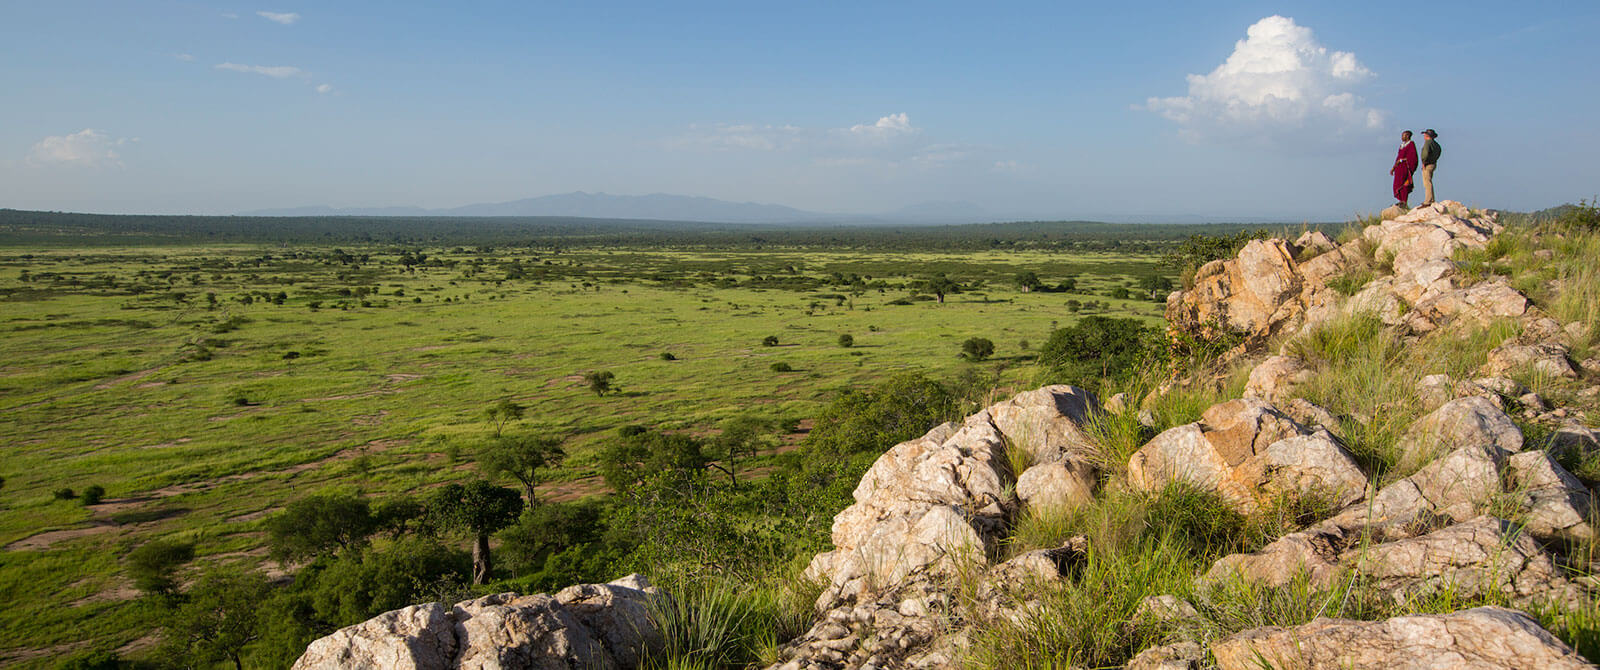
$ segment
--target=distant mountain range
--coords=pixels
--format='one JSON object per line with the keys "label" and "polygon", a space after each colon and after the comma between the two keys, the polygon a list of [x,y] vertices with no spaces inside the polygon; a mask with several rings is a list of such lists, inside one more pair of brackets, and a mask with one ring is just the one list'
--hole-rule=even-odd
{"label": "distant mountain range", "polygon": [[1123,223],[1265,223],[1284,222],[1285,218],[1184,215],[1151,216],[1081,213],[994,212],[967,201],[935,201],[916,204],[891,211],[867,214],[824,213],[771,204],[725,201],[712,198],[669,194],[621,195],[602,193],[574,192],[495,203],[482,203],[450,208],[430,209],[418,207],[368,207],[338,208],[323,206],[265,209],[240,213],[245,216],[298,217],[333,216],[372,217],[573,217],[603,219],[626,219],[738,224],[838,224],[842,225],[909,224],[929,225],[1051,220],[1092,220]]}
{"label": "distant mountain range", "polygon": [[731,202],[711,198],[668,194],[620,195],[601,193],[574,192],[496,203],[483,203],[451,208],[431,209],[415,207],[343,208],[320,206],[262,210],[242,213],[253,216],[456,216],[479,217],[518,216],[550,216],[618,219],[644,219],[722,223],[804,223],[894,221],[935,218],[940,222],[972,222],[983,220],[981,214],[975,215],[976,206],[966,203],[956,203],[949,213],[941,215],[936,207],[907,211],[905,215],[860,216],[813,212],[780,205],[745,202]]}

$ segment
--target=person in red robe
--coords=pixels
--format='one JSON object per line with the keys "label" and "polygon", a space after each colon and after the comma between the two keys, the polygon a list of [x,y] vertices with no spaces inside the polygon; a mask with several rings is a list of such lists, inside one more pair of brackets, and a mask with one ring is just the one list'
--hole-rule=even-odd
{"label": "person in red robe", "polygon": [[1396,160],[1390,172],[1393,177],[1393,194],[1399,206],[1404,207],[1409,207],[1408,202],[1409,196],[1414,187],[1413,180],[1413,175],[1417,168],[1419,162],[1417,150],[1411,139],[1413,134],[1408,129],[1401,134],[1402,144],[1398,151]]}

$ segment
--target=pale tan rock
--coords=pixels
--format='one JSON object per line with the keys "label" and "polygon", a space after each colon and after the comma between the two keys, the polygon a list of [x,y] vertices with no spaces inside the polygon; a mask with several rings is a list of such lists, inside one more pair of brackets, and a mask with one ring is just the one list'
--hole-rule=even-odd
{"label": "pale tan rock", "polygon": [[1093,416],[1101,411],[1099,401],[1091,391],[1067,385],[1055,385],[1024,392],[987,408],[988,418],[1006,439],[1009,448],[1023,448],[1031,453],[1034,463],[1059,460],[1069,455],[1084,458],[1095,454],[1095,441],[1082,429]]}
{"label": "pale tan rock", "polygon": [[1104,402],[1102,407],[1104,411],[1110,414],[1121,414],[1125,412],[1129,409],[1131,400],[1130,396],[1124,392],[1120,392],[1113,395]]}
{"label": "pale tan rock", "polygon": [[1129,483],[1138,489],[1155,491],[1174,481],[1184,481],[1206,490],[1219,491],[1228,502],[1240,505],[1250,505],[1251,493],[1240,489],[1230,476],[1232,469],[1228,461],[1205,436],[1200,423],[1193,423],[1172,428],[1159,434],[1130,458],[1128,473]]}
{"label": "pale tan rock", "polygon": [[1269,357],[1252,369],[1244,390],[1244,397],[1260,399],[1275,404],[1282,404],[1293,398],[1297,388],[1310,381],[1314,376],[1314,371],[1301,359],[1290,356],[1277,355]]}
{"label": "pale tan rock", "polygon": [[1305,426],[1313,428],[1320,427],[1325,429],[1337,437],[1341,436],[1343,422],[1328,410],[1302,398],[1294,398],[1281,406],[1283,412],[1295,421]]}
{"label": "pale tan rock", "polygon": [[1259,670],[1264,667],[1318,670],[1526,669],[1571,670],[1594,667],[1523,612],[1497,607],[1483,607],[1440,615],[1412,615],[1376,622],[1321,618],[1295,628],[1270,627],[1247,630],[1211,644],[1211,652],[1221,670]]}
{"label": "pale tan rock", "polygon": [[1136,608],[1133,619],[1137,621],[1162,622],[1180,622],[1194,619],[1199,616],[1198,610],[1189,602],[1176,596],[1168,594],[1153,596],[1148,596],[1142,599]]}
{"label": "pale tan rock", "polygon": [[1307,494],[1325,498],[1334,505],[1343,506],[1364,498],[1367,479],[1348,451],[1327,431],[1319,431],[1310,435],[1298,435],[1277,441],[1236,468],[1232,475],[1243,487],[1256,489],[1259,495],[1271,496],[1290,493]]}
{"label": "pale tan rock", "polygon": [[1267,445],[1292,436],[1310,434],[1309,430],[1268,403],[1257,399],[1246,398],[1227,401],[1211,406],[1202,414],[1201,423],[1205,425],[1205,436],[1230,466],[1235,466],[1265,449]]}
{"label": "pale tan rock", "polygon": [[312,642],[293,666],[293,670],[340,670],[360,668],[394,668],[398,670],[432,670],[452,667],[455,658],[457,642],[450,607],[437,603],[426,603],[384,613],[362,623],[346,627]]}
{"label": "pale tan rock", "polygon": [[1150,648],[1142,651],[1129,661],[1124,670],[1192,670],[1199,667],[1205,658],[1205,649],[1197,642],[1186,640]]}
{"label": "pale tan rock", "polygon": [[1422,377],[1417,384],[1417,396],[1427,410],[1432,411],[1457,397],[1455,382],[1446,374],[1434,374]]}
{"label": "pale tan rock", "polygon": [[298,670],[389,668],[436,670],[521,668],[559,670],[594,668],[637,667],[646,654],[660,650],[661,638],[645,608],[655,593],[643,576],[631,575],[612,583],[571,586],[556,595],[495,594],[448,606],[432,602],[388,612],[314,641],[292,667]]}
{"label": "pale tan rock", "polygon": [[1397,601],[1447,588],[1458,597],[1467,598],[1493,593],[1509,596],[1515,602],[1527,602],[1536,598],[1572,599],[1575,591],[1536,542],[1507,521],[1484,516],[1421,536],[1372,546],[1352,557],[1357,571],[1376,580],[1376,587],[1389,591]]}
{"label": "pale tan rock", "polygon": [[1470,446],[1483,446],[1507,452],[1517,452],[1523,448],[1523,436],[1513,421],[1492,401],[1481,396],[1471,396],[1450,401],[1416,421],[1398,441],[1397,446],[1404,455],[1402,461],[1414,465],[1426,463],[1439,454]]}
{"label": "pale tan rock", "polygon": [[1328,524],[1322,524],[1309,529],[1288,534],[1253,553],[1230,554],[1216,561],[1202,579],[1202,583],[1217,584],[1234,579],[1274,587],[1284,586],[1304,575],[1315,588],[1326,588],[1337,582],[1342,574],[1341,556],[1358,538],[1342,528]]}
{"label": "pale tan rock", "polygon": [[1600,449],[1600,432],[1576,421],[1569,420],[1562,423],[1551,436],[1550,445],[1559,452],[1566,452],[1586,455]]}
{"label": "pale tan rock", "polygon": [[1588,521],[1591,505],[1591,497],[1588,488],[1544,451],[1529,451],[1511,456],[1506,463],[1510,473],[1511,492],[1519,496],[1527,512],[1525,531],[1534,537],[1546,541],[1580,541],[1593,538],[1594,532]]}
{"label": "pale tan rock", "polygon": [[1551,377],[1576,378],[1578,375],[1568,359],[1568,351],[1565,346],[1557,343],[1545,342],[1533,344],[1520,344],[1509,342],[1490,351],[1487,362],[1481,370],[1487,375],[1506,375],[1519,372],[1528,371]]}
{"label": "pale tan rock", "polygon": [[1321,231],[1308,230],[1302,233],[1294,242],[1294,246],[1300,250],[1299,257],[1304,261],[1333,250],[1338,246],[1333,239]]}
{"label": "pale tan rock", "polygon": [[1063,460],[1037,464],[1025,471],[1016,481],[1016,494],[1026,507],[1042,512],[1057,514],[1072,510],[1092,501],[1096,477],[1095,470],[1084,462],[1075,460]]}

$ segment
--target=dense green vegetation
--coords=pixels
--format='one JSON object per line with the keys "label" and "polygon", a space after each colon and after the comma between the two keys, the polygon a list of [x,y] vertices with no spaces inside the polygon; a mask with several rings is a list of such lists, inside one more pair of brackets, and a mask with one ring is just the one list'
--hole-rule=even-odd
{"label": "dense green vegetation", "polygon": [[[544,238],[515,245],[451,239],[439,244],[195,244],[188,234],[111,217],[92,236],[0,249],[0,325],[10,354],[0,368],[0,438],[19,447],[6,460],[0,503],[0,589],[16,609],[0,659],[30,667],[74,651],[105,651],[138,658],[180,652],[153,629],[181,613],[186,586],[214,569],[259,569],[294,586],[273,589],[271,625],[243,643],[243,657],[272,667],[311,636],[412,599],[470,593],[476,530],[447,520],[432,492],[487,477],[533,504],[493,536],[489,578],[501,588],[546,589],[647,566],[652,576],[767,573],[824,542],[827,523],[876,451],[970,408],[990,387],[1032,384],[1034,352],[1016,346],[1084,315],[1106,315],[1158,322],[1160,303],[1109,294],[1167,276],[1157,254],[1081,250],[1061,240],[992,244],[986,229],[944,230],[907,242],[888,230],[862,231],[862,250],[827,241],[818,249],[759,242],[681,231],[633,235],[625,248]],[[892,378],[937,394],[923,408],[886,410],[881,427],[821,416],[836,403],[870,407],[873,384]],[[1011,278],[1029,272],[1061,291],[1023,291]],[[1082,246],[1164,247],[1166,237],[1099,245],[1086,235]],[[222,238],[284,234],[241,224]],[[632,477],[623,496],[606,484]],[[991,344],[968,352],[962,343],[977,339]],[[327,525],[309,523],[308,504]],[[310,543],[274,542],[293,534]]]}
{"label": "dense green vegetation", "polygon": [[[1140,397],[1178,369],[1199,370],[1229,342],[1170,342],[1158,336],[1163,295],[1180,277],[1172,258],[1221,253],[1255,236],[1245,228],[1151,228],[1149,237],[1093,237],[1108,229],[1047,224],[921,229],[762,230],[633,223],[637,230],[586,222],[468,221],[323,220],[141,221],[0,211],[0,252],[0,327],[10,354],[0,366],[0,438],[15,446],[0,473],[0,590],[14,613],[0,628],[0,662],[23,667],[115,667],[115,658],[283,668],[317,635],[412,602],[508,590],[538,592],[641,570],[679,596],[662,612],[677,661],[701,668],[771,661],[779,643],[807,627],[815,588],[797,577],[865,470],[884,449],[1022,388],[1065,382]],[[1168,631],[1126,624],[1143,594],[1190,594],[1193,574],[1227,551],[1249,550],[1325,511],[1320,500],[1288,500],[1247,519],[1209,495],[1178,487],[1152,495],[1116,491],[1066,517],[1020,518],[1003,551],[1057,546],[1067,534],[1090,534],[1095,553],[1079,579],[1034,620],[975,639],[977,661],[1114,665]],[[1411,371],[1438,364],[1465,371],[1507,335],[1504,326],[1405,349],[1353,318],[1292,344],[1326,373],[1308,396],[1340,412],[1384,417],[1352,428],[1352,448],[1384,482],[1407,472],[1390,452],[1397,429],[1416,415],[1401,397]],[[1212,402],[1239,394],[1241,370],[1208,370],[1217,382],[1173,389],[1150,406],[1153,429],[1125,414],[1094,425],[1111,477],[1155,430],[1194,420]],[[1205,609],[1203,625],[1231,631],[1253,621],[1288,623],[1326,610],[1360,617],[1394,611],[1351,586],[1332,594],[1243,593]],[[1525,241],[1461,260],[1490,272],[1544,272],[1582,284],[1595,265],[1534,262]],[[1596,288],[1552,294],[1534,279],[1524,289],[1564,319],[1595,321]],[[1592,236],[1572,240],[1576,256],[1593,255]],[[1572,464],[1586,478],[1600,467]]]}

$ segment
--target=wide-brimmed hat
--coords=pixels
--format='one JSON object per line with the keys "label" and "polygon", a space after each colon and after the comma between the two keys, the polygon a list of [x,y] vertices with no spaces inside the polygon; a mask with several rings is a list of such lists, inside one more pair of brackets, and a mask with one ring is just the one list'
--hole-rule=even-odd
{"label": "wide-brimmed hat", "polygon": [[1431,129],[1427,129],[1421,133],[1430,137],[1436,137],[1438,136],[1435,130]]}

